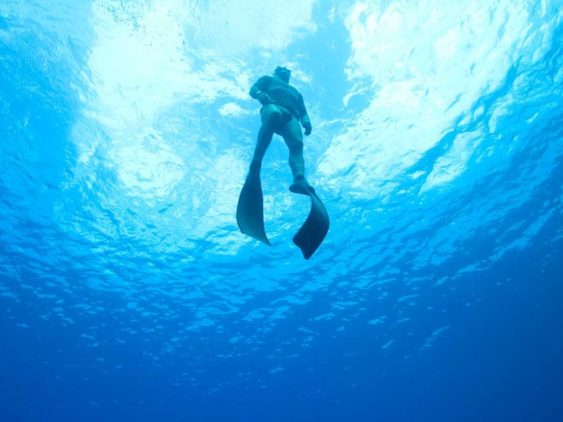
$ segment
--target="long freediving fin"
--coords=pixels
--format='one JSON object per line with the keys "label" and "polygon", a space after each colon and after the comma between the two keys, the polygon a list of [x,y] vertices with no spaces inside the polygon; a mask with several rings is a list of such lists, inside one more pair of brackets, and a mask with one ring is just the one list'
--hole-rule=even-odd
{"label": "long freediving fin", "polygon": [[259,176],[247,177],[239,197],[236,216],[238,226],[241,232],[258,240],[270,245],[270,243],[267,237],[264,226],[263,205],[263,195],[261,185],[261,181]]}
{"label": "long freediving fin", "polygon": [[306,220],[298,232],[293,238],[293,242],[300,248],[305,259],[309,259],[317,249],[323,241],[328,231],[330,224],[329,217],[325,207],[312,188],[309,187],[307,195],[311,198],[311,210]]}

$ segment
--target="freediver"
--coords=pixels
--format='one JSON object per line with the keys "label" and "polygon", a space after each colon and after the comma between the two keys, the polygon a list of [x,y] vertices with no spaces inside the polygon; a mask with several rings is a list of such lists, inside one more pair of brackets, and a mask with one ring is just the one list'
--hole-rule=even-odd
{"label": "freediver", "polygon": [[289,83],[291,71],[285,67],[278,66],[272,76],[268,75],[260,77],[251,87],[249,95],[260,102],[262,106],[260,113],[262,123],[258,133],[256,145],[248,173],[237,205],[237,222],[241,232],[269,245],[270,243],[265,232],[263,214],[263,198],[260,174],[263,159],[275,133],[282,136],[289,150],[289,164],[293,177],[293,182],[289,188],[290,192],[309,196],[311,200],[311,210],[307,219],[293,239],[294,243],[300,248],[305,258],[309,259],[322,242],[329,228],[329,217],[323,204],[305,178],[305,167],[303,155],[303,137],[302,126],[307,137],[312,133],[312,126],[301,93]]}
{"label": "freediver", "polygon": [[257,141],[248,176],[253,177],[260,172],[262,161],[275,133],[282,136],[289,150],[289,163],[294,180],[289,189],[294,193],[307,194],[311,188],[304,176],[305,167],[303,155],[303,135],[300,125],[305,129],[304,134],[308,137],[312,131],[312,126],[302,96],[297,89],[289,84],[291,72],[288,68],[278,66],[275,70],[273,76],[266,75],[258,79],[251,88],[249,93],[251,97],[259,101],[262,105],[260,112],[262,124],[258,134]]}

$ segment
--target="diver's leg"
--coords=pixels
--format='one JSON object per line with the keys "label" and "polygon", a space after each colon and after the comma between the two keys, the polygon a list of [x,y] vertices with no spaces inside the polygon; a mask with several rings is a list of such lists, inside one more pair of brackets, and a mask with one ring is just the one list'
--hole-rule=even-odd
{"label": "diver's leg", "polygon": [[259,131],[256,145],[249,171],[239,197],[236,216],[238,225],[241,232],[270,245],[265,229],[264,224],[263,194],[260,177],[260,172],[262,160],[269,145],[272,139],[274,131],[279,125],[282,115],[281,111],[275,105],[267,105],[262,108],[261,113],[262,126]]}
{"label": "diver's leg", "polygon": [[293,183],[290,187],[290,191],[297,193],[303,193],[307,194],[309,189],[312,189],[305,178],[305,165],[303,155],[303,136],[301,127],[296,119],[292,118],[279,132],[283,137],[289,150],[289,164],[294,178]]}
{"label": "diver's leg", "polygon": [[278,132],[283,138],[289,150],[289,163],[294,179],[304,177],[304,173],[305,167],[303,155],[303,137],[300,125],[295,118],[291,118],[291,120]]}
{"label": "diver's leg", "polygon": [[281,121],[282,117],[282,112],[274,105],[270,104],[263,107],[261,111],[261,115],[262,125],[259,131],[256,145],[249,171],[249,176],[259,176],[261,168],[262,161],[267,150],[270,144],[275,130]]}

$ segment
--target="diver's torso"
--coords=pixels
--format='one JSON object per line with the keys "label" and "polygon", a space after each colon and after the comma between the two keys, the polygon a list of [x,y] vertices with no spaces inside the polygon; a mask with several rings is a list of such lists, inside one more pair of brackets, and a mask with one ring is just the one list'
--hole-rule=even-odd
{"label": "diver's torso", "polygon": [[279,79],[274,77],[270,77],[267,86],[266,91],[275,103],[289,109],[294,114],[299,118],[300,112],[301,95],[294,87]]}

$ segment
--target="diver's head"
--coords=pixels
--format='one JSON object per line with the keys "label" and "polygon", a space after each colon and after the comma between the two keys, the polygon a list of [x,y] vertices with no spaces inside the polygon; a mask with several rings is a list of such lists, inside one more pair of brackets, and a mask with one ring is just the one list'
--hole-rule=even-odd
{"label": "diver's head", "polygon": [[291,72],[288,68],[279,66],[275,69],[274,74],[275,76],[287,83],[289,83]]}

